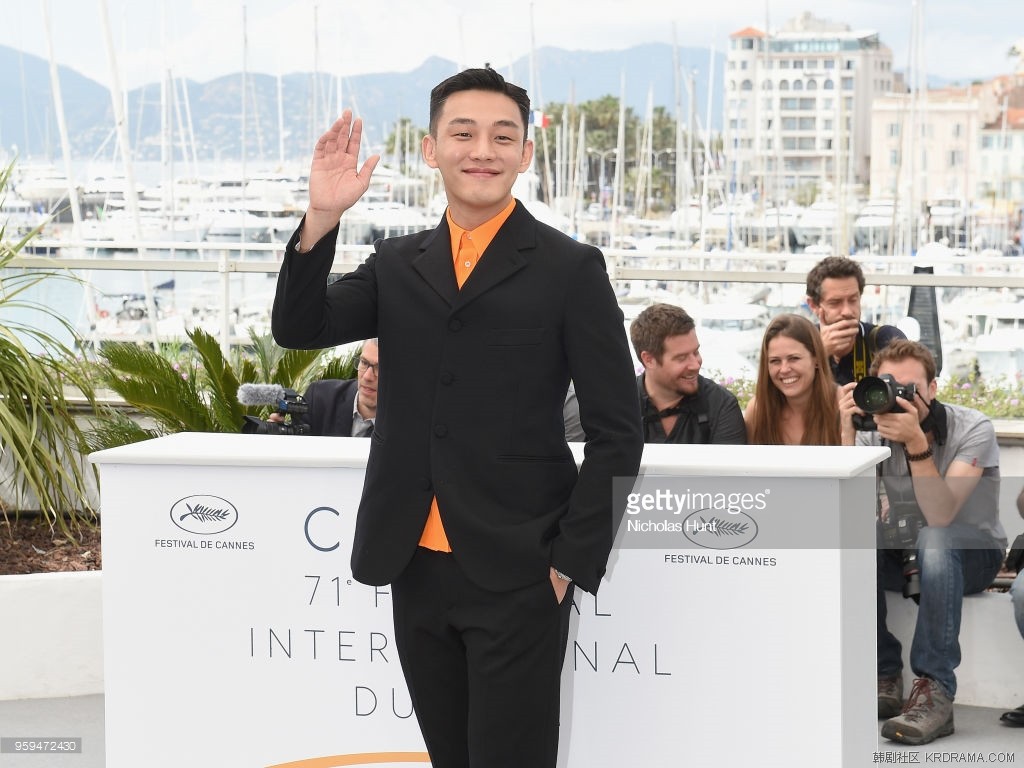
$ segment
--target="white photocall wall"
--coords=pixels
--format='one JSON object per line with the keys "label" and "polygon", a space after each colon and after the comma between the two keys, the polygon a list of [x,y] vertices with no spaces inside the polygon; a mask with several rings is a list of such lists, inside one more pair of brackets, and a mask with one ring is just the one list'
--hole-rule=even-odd
{"label": "white photocall wall", "polygon": [[[394,648],[389,588],[360,585],[351,578],[349,555],[369,441],[340,438],[185,434],[93,454],[102,471],[107,765],[111,768],[184,765],[263,766],[421,765],[427,761]],[[884,449],[789,449],[647,446],[646,475],[638,484],[598,598],[577,590],[564,676],[560,766],[668,765],[682,760],[701,766],[867,764],[878,742],[874,706],[874,551],[849,542],[871,540],[873,467]],[[814,710],[816,754],[792,751],[794,724],[807,717]],[[798,679],[815,680],[813,704]]]}

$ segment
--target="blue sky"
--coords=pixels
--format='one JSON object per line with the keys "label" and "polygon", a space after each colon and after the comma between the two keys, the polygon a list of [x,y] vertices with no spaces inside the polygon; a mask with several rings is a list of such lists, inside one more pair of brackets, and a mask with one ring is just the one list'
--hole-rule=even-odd
{"label": "blue sky", "polygon": [[[1017,62],[1006,55],[1016,40],[1024,39],[1024,2],[1020,0],[832,0],[728,0],[692,3],[675,0],[544,0],[377,0],[373,3],[335,0],[48,0],[55,60],[108,85],[112,80],[102,18],[105,9],[123,87],[132,87],[157,80],[164,69],[201,81],[241,70],[247,57],[249,71],[270,73],[314,70],[352,74],[413,69],[428,56],[439,55],[467,66],[489,62],[497,68],[528,52],[531,45],[596,50],[622,48],[645,42],[677,42],[682,46],[711,46],[724,51],[730,33],[748,26],[777,26],[807,9],[819,17],[849,24],[853,29],[879,31],[882,41],[894,51],[894,67],[905,70],[909,58],[914,7],[922,9],[925,72],[930,75],[963,81],[1012,71]],[[47,58],[43,0],[0,0],[0,43]]]}

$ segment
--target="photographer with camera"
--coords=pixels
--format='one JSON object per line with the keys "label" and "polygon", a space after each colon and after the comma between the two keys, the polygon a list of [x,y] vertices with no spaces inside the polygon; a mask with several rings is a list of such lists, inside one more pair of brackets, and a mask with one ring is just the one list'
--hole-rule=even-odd
{"label": "photographer with camera", "polygon": [[907,338],[897,326],[877,325],[861,321],[861,299],[866,283],[860,263],[852,259],[840,256],[829,256],[817,263],[808,274],[806,280],[808,306],[819,321],[819,331],[829,359],[833,378],[840,385],[858,381],[866,376],[874,354],[892,340]]}
{"label": "photographer with camera", "polygon": [[[891,448],[891,456],[879,467],[885,499],[880,502],[879,519],[877,646],[878,650],[878,715],[886,719],[881,736],[904,744],[923,744],[954,732],[953,701],[956,691],[955,669],[961,660],[959,636],[963,595],[984,591],[999,572],[1007,541],[998,517],[999,451],[992,422],[984,414],[969,408],[942,404],[935,399],[937,389],[935,360],[928,348],[917,342],[896,339],[876,354],[869,379],[840,388],[840,407],[843,445],[884,445]],[[883,589],[903,590],[905,596],[917,596],[919,605],[909,661],[916,677],[908,699],[903,703],[901,644],[886,626],[886,604]]]}
{"label": "photographer with camera", "polygon": [[[248,416],[242,433],[265,434],[311,435],[351,437],[370,437],[377,412],[377,392],[379,380],[378,344],[375,338],[363,343],[358,362],[356,379],[325,379],[311,383],[302,397],[296,396],[292,390],[282,389],[284,405],[269,415],[265,422]],[[267,385],[249,385],[266,390]],[[242,404],[263,405],[262,401],[247,403]],[[261,389],[254,394],[258,400]],[[290,415],[290,421],[286,422],[285,415]]]}

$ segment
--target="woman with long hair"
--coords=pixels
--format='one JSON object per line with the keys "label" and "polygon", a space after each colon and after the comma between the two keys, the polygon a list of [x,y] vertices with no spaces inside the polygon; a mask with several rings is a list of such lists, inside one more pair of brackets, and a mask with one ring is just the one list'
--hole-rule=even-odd
{"label": "woman with long hair", "polygon": [[762,344],[755,393],[744,413],[750,444],[786,445],[840,445],[841,439],[837,393],[826,352],[817,329],[808,319],[794,314],[784,314],[773,318],[765,332]]}

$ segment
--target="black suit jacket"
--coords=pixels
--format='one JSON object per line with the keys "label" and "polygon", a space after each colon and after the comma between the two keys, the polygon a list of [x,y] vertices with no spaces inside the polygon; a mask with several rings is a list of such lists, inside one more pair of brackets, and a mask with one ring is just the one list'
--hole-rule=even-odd
{"label": "black suit jacket", "polygon": [[309,425],[311,435],[351,437],[355,397],[358,390],[358,383],[356,379],[325,379],[311,383],[303,395],[309,407],[308,413],[292,417],[293,421],[298,420]]}
{"label": "black suit jacket", "polygon": [[[402,572],[418,545],[432,497],[436,494],[453,555],[469,578],[487,590],[511,590],[546,578],[549,565],[569,575],[585,590],[596,593],[631,484],[613,484],[614,477],[635,478],[643,448],[638,397],[624,325],[600,252],[538,222],[519,202],[460,291],[457,286],[446,219],[433,230],[377,242],[375,252],[357,270],[328,285],[338,229],[305,254],[295,254],[297,235],[290,240],[279,278],[271,323],[276,341],[286,347],[319,348],[377,336],[382,374],[378,391],[378,409],[352,552],[353,575],[362,582],[379,585],[391,582]],[[574,382],[587,441],[586,456],[579,471],[564,438],[562,408],[570,376]]]}

